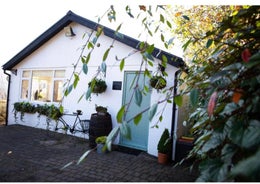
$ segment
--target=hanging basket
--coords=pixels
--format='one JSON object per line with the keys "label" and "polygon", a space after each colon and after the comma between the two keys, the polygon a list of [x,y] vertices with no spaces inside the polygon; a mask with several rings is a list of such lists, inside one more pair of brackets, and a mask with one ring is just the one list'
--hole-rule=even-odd
{"label": "hanging basket", "polygon": [[166,87],[167,83],[166,79],[164,77],[157,75],[159,76],[154,76],[150,79],[150,83],[151,87],[152,87],[158,90],[162,89]]}
{"label": "hanging basket", "polygon": [[88,83],[88,86],[91,87],[92,93],[96,93],[97,94],[105,92],[107,88],[106,82],[104,80],[100,79],[94,79]]}

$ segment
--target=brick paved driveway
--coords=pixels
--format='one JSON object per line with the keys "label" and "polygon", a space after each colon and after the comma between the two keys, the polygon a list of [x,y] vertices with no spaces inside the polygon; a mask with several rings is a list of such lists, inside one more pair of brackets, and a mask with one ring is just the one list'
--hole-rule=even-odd
{"label": "brick paved driveway", "polygon": [[182,181],[187,182],[196,180],[196,172],[190,173],[187,166],[182,166],[174,169],[171,164],[164,166],[157,163],[157,158],[142,152],[138,155],[128,154],[116,151],[113,151],[107,154],[97,154],[94,150],[82,164],[78,165],[73,165],[61,171],[62,167],[73,160],[77,160],[85,151],[89,149],[87,140],[66,135],[50,132],[44,130],[18,125],[12,125],[10,126],[0,126],[0,181],[17,182],[25,181],[48,182],[56,181],[65,182],[89,182],[87,181],[96,182],[121,182],[125,181],[138,182],[173,182]]}

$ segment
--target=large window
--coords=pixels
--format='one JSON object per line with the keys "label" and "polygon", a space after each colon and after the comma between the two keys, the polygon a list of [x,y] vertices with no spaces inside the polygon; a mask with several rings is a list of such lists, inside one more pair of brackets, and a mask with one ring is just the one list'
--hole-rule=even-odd
{"label": "large window", "polygon": [[60,102],[62,98],[63,94],[63,83],[65,75],[65,70],[24,70],[22,74],[21,89],[21,98],[24,99],[32,101],[54,102]]}

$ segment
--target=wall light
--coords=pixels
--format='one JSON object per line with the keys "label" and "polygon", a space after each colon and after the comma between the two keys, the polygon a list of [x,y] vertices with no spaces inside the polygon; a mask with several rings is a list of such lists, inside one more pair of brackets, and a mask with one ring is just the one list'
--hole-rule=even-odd
{"label": "wall light", "polygon": [[66,26],[68,27],[64,27],[65,35],[67,37],[73,37],[77,35],[73,32],[73,30],[71,26],[70,26]]}

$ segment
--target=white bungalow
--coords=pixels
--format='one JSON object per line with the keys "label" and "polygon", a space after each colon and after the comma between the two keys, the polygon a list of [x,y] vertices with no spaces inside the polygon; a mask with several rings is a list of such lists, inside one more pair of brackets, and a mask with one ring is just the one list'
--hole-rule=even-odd
{"label": "white bungalow", "polygon": [[[75,63],[79,58],[82,48],[92,30],[97,30],[97,23],[91,21],[75,14],[69,11],[66,15],[37,38],[5,64],[3,66],[4,73],[9,75],[9,84],[7,106],[7,116],[6,123],[10,125],[18,123],[24,125],[39,128],[46,128],[46,121],[42,116],[39,121],[36,114],[25,114],[23,120],[15,119],[13,113],[14,103],[25,101],[35,104],[53,104],[58,105],[63,95],[63,83],[69,79],[74,69]],[[116,31],[103,26],[103,33],[98,40],[98,46],[93,50],[88,65],[88,71],[87,76],[82,72],[77,88],[61,101],[66,113],[72,113],[79,109],[83,112],[80,119],[91,119],[91,114],[95,113],[95,104],[107,107],[112,119],[113,128],[117,123],[116,115],[120,108],[130,97],[129,87],[131,84],[136,71],[139,71],[142,58],[141,52],[137,52],[126,59],[123,71],[120,71],[120,62],[114,58],[122,58],[139,49],[140,41],[136,40],[125,35],[115,36]],[[177,116],[175,104],[168,103],[165,108],[162,104],[158,108],[158,112],[164,108],[163,120],[159,124],[159,128],[151,128],[157,122],[160,115],[161,114],[157,113],[150,123],[146,112],[141,121],[138,126],[130,123],[132,139],[127,142],[120,134],[114,142],[114,144],[142,150],[152,155],[157,156],[157,144],[164,129],[168,128],[172,136],[176,133]],[[106,60],[107,66],[105,79],[107,86],[106,92],[98,95],[92,95],[91,100],[84,100],[78,101],[82,94],[87,91],[89,82],[97,72],[97,68],[101,64],[104,53],[110,46],[114,39],[115,41]],[[156,71],[163,55],[168,58],[167,77],[167,87],[174,86],[175,78],[178,69],[183,63],[182,59],[158,49],[156,47],[152,53],[154,60],[154,67],[148,68],[152,73]],[[152,88],[149,93],[143,98],[141,106],[132,106],[127,110],[132,114],[142,110],[162,99],[162,95]],[[65,28],[72,29],[74,34],[69,37],[65,33]],[[41,94],[40,99],[35,96],[36,90],[40,90]],[[76,71],[80,71],[82,64],[77,65]],[[89,51],[87,48],[82,55],[86,55]],[[68,123],[70,119],[64,116],[64,118]],[[84,34],[88,35],[83,38]],[[52,123],[54,128],[55,122]]]}

